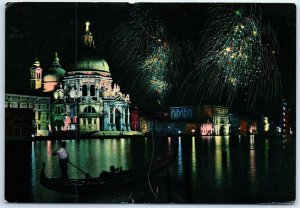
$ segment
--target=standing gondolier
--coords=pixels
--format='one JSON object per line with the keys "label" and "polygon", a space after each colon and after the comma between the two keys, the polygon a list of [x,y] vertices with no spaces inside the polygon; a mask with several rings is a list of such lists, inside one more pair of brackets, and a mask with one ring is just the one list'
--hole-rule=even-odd
{"label": "standing gondolier", "polygon": [[60,144],[61,147],[51,154],[58,157],[59,159],[59,163],[61,171],[61,179],[64,181],[68,181],[68,177],[67,173],[69,157],[68,153],[66,149],[66,142],[64,141],[63,140]]}

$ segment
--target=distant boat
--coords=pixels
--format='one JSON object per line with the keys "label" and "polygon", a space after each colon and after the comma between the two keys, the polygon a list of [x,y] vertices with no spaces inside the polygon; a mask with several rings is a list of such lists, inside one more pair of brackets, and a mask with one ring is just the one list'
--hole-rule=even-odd
{"label": "distant boat", "polygon": [[[148,171],[149,167],[146,166],[142,168],[122,171],[113,175],[109,175],[108,177],[88,178],[74,179],[69,179],[69,183],[65,183],[59,178],[48,178],[45,174],[45,163],[43,163],[42,169],[40,175],[40,184],[46,188],[56,191],[69,194],[76,195],[91,195],[100,193],[109,192],[118,188],[123,187],[130,184],[134,182],[139,182],[147,180]],[[152,176],[158,173],[172,163],[176,157],[177,151],[170,156],[166,159],[153,162],[152,166],[149,173]]]}

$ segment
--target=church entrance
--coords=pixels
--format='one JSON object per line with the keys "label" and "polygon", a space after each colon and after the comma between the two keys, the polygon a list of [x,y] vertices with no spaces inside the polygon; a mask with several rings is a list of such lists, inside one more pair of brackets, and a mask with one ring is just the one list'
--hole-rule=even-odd
{"label": "church entrance", "polygon": [[93,129],[92,118],[87,118],[88,124],[86,130],[89,131],[93,131]]}
{"label": "church entrance", "polygon": [[121,120],[121,113],[120,112],[116,107],[115,112],[115,118],[116,130],[119,131],[121,130],[121,124],[120,126]]}
{"label": "church entrance", "polygon": [[225,128],[223,124],[220,129],[220,135],[223,136],[225,135]]}

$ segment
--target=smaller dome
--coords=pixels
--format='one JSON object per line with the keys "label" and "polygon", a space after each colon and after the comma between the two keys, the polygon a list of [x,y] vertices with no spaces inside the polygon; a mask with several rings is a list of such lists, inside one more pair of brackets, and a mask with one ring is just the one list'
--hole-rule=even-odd
{"label": "smaller dome", "polygon": [[65,71],[61,66],[59,62],[59,59],[57,53],[56,51],[54,60],[51,67],[50,69],[49,67],[49,71],[44,77],[44,82],[52,82],[59,81],[64,77],[65,73]]}
{"label": "smaller dome", "polygon": [[59,56],[58,58],[58,54],[59,53],[55,52],[55,56],[54,60],[52,64],[52,68],[51,66],[50,71],[58,76],[59,76],[59,79],[62,75],[63,77],[65,73],[65,71],[61,66],[59,60],[60,62]]}
{"label": "smaller dome", "polygon": [[46,82],[57,82],[59,80],[55,74],[48,74],[44,76],[43,81]]}

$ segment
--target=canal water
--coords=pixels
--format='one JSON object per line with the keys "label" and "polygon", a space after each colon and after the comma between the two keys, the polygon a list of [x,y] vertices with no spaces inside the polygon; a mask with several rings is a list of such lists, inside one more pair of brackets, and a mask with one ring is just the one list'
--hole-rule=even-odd
{"label": "canal water", "polygon": [[[95,178],[102,170],[109,170],[110,165],[117,167],[122,166],[123,170],[144,166],[151,161],[152,155],[155,159],[168,157],[174,149],[179,153],[174,162],[157,176],[150,176],[149,180],[142,181],[138,184],[134,184],[123,190],[113,190],[106,194],[80,197],[61,193],[46,189],[39,184],[39,175],[41,170],[42,162],[46,162],[46,176],[51,177],[60,177],[60,172],[57,159],[51,153],[59,147],[58,141],[44,141],[32,142],[26,147],[31,150],[24,153],[20,151],[16,155],[6,154],[6,181],[6,197],[9,201],[47,203],[127,203],[131,197],[137,203],[207,203],[211,204],[218,203],[255,203],[290,202],[295,200],[296,165],[295,138],[257,138],[253,136],[249,138],[244,137],[238,138],[216,136],[214,137],[173,137],[121,139],[87,140],[70,140],[66,141],[71,163],[72,162]],[[13,177],[22,182],[20,189],[31,192],[21,196],[14,195],[14,182]],[[84,178],[83,174],[75,168],[69,165],[69,178]],[[6,148],[22,150],[26,146],[21,143],[6,143]],[[19,167],[11,166],[7,164],[13,164],[13,160],[19,160]],[[30,181],[26,180],[26,176],[30,176]],[[20,176],[25,180],[20,180]]]}

